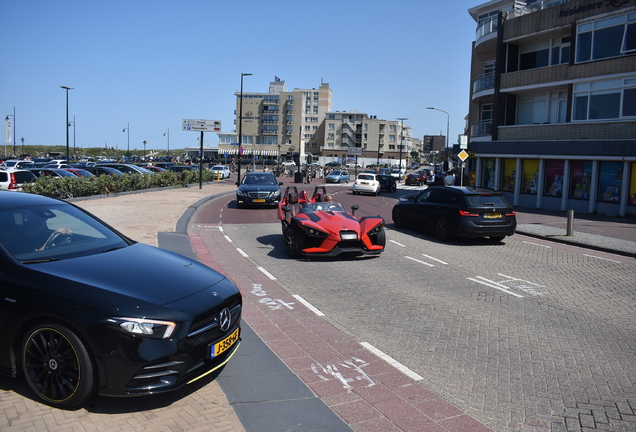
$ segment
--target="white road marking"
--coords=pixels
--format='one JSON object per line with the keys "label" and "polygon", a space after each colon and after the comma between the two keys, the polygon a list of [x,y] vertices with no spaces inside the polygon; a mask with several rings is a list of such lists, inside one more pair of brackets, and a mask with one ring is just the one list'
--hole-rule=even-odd
{"label": "white road marking", "polygon": [[361,342],[361,345],[366,349],[370,351],[394,367],[414,380],[417,381],[424,379],[422,377],[383,352],[366,342]]}
{"label": "white road marking", "polygon": [[587,254],[583,254],[583,255],[591,258],[595,258],[597,259],[609,261],[611,262],[622,263],[621,261],[605,258],[600,257],[596,256],[589,255]]}
{"label": "white road marking", "polygon": [[406,246],[393,240],[388,240],[391,242],[399,246],[404,247]]}
{"label": "white road marking", "polygon": [[299,295],[293,295],[293,297],[313,312],[317,315],[320,316],[325,316],[325,314],[320,311],[320,310],[316,308]]}
{"label": "white road marking", "polygon": [[491,281],[487,279],[480,276],[476,276],[484,281],[472,278],[467,278],[470,280],[496,289],[504,292],[511,295],[521,298],[523,298],[523,296],[519,294],[512,292],[508,290],[502,285],[498,284],[497,282]]}
{"label": "white road marking", "polygon": [[229,236],[225,235],[224,236],[225,238],[228,242],[233,243],[233,242]]}
{"label": "white road marking", "polygon": [[276,280],[276,277],[275,277],[270,273],[267,271],[262,267],[257,267],[261,272],[265,274],[268,278],[272,280]]}
{"label": "white road marking", "polygon": [[422,254],[423,256],[440,263],[446,265],[448,265],[449,264],[443,261],[427,255],[426,254]]}
{"label": "white road marking", "polygon": [[417,262],[421,264],[428,265],[426,266],[434,267],[434,265],[417,259],[412,257],[407,256],[403,257]]}
{"label": "white road marking", "polygon": [[550,246],[538,244],[536,243],[525,241],[522,242],[528,244],[529,244],[542,247],[547,248],[551,248]]}
{"label": "white road marking", "polygon": [[249,257],[249,255],[243,251],[241,251],[243,250],[239,248],[235,249],[243,256],[247,258]]}

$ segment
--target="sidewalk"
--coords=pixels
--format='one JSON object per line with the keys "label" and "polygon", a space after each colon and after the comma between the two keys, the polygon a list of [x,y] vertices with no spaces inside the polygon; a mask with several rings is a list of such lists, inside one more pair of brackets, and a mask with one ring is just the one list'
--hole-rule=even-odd
{"label": "sidewalk", "polygon": [[567,236],[567,212],[551,211],[534,209],[516,208],[517,216],[517,233],[575,245],[584,246],[598,250],[636,257],[636,219],[587,214],[574,213],[573,224],[573,236]]}

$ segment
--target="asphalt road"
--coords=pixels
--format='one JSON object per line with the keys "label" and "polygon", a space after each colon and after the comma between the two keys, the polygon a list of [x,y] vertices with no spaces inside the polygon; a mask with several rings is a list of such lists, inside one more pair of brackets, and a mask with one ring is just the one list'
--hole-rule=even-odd
{"label": "asphalt road", "polygon": [[[496,430],[526,429],[542,425],[563,425],[563,430],[599,429],[633,431],[636,427],[630,406],[635,406],[636,390],[636,260],[519,235],[507,238],[504,243],[494,244],[486,240],[464,240],[447,244],[439,243],[430,235],[413,231],[393,229],[389,216],[395,197],[352,196],[349,188],[334,187],[335,199],[347,205],[360,204],[359,215],[379,214],[387,219],[387,250],[379,257],[351,259],[291,260],[286,256],[276,211],[259,209],[235,210],[232,195],[217,198],[198,210],[196,223],[222,223],[224,233],[234,246],[248,253],[253,263],[275,277],[278,284],[290,294],[297,294],[324,313],[326,320],[357,341],[368,342],[421,376],[423,385]],[[579,413],[582,406],[592,410],[593,415]]]}

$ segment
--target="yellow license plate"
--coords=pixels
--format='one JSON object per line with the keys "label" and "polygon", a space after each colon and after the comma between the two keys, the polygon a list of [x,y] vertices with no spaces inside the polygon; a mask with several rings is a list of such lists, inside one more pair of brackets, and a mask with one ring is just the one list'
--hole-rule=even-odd
{"label": "yellow license plate", "polygon": [[487,213],[483,216],[486,218],[501,218],[502,216],[502,214],[500,213]]}
{"label": "yellow license plate", "polygon": [[369,183],[367,182],[361,182],[362,185],[369,185]]}
{"label": "yellow license plate", "polygon": [[254,199],[253,202],[256,202],[261,203],[267,201],[264,199]]}
{"label": "yellow license plate", "polygon": [[239,337],[239,329],[237,328],[232,334],[223,340],[219,342],[213,346],[211,348],[210,358],[214,358],[219,355],[226,351],[230,348],[238,341]]}

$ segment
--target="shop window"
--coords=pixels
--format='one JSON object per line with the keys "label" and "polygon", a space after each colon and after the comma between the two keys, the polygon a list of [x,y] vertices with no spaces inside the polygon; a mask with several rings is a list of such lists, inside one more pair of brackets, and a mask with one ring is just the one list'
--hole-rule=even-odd
{"label": "shop window", "polygon": [[481,183],[483,187],[491,188],[495,189],[495,172],[496,160],[493,158],[485,158],[483,162],[483,168],[482,181]]}
{"label": "shop window", "polygon": [[620,203],[623,177],[623,162],[600,162],[600,173],[599,182],[598,201],[611,202]]}
{"label": "shop window", "polygon": [[522,189],[522,193],[537,194],[538,183],[539,181],[538,175],[539,167],[539,160],[528,159],[523,161],[523,170]]}
{"label": "shop window", "polygon": [[571,182],[570,197],[585,199],[590,199],[590,188],[592,180],[592,169],[593,163],[590,161],[571,161]]}
{"label": "shop window", "polygon": [[544,194],[550,196],[562,196],[563,190],[564,160],[546,160],[545,165],[545,173],[546,177]]}
{"label": "shop window", "polygon": [[631,175],[630,184],[629,195],[629,199],[628,203],[631,204],[636,204],[636,162],[635,162],[631,164]]}
{"label": "shop window", "polygon": [[509,191],[513,192],[514,190],[516,179],[516,159],[503,159],[501,164],[502,168],[500,187],[500,190],[505,191]]}

